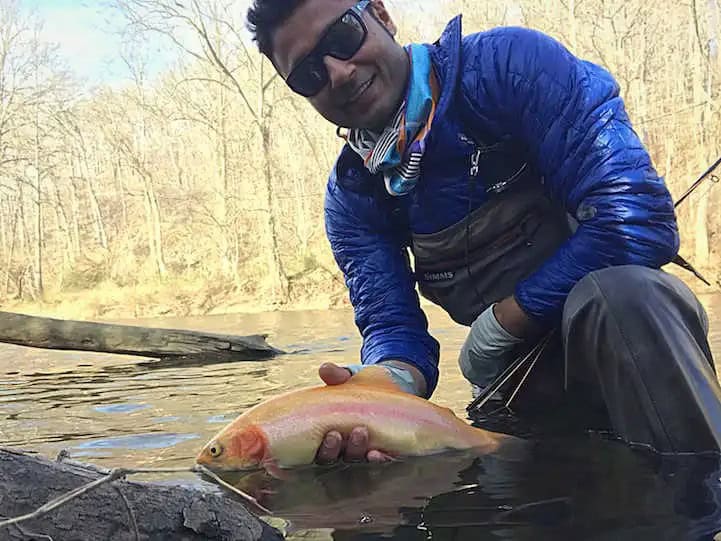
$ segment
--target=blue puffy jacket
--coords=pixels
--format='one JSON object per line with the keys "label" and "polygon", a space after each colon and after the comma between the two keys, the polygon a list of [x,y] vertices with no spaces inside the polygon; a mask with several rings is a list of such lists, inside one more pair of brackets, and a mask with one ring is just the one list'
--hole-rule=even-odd
{"label": "blue puffy jacket", "polygon": [[[550,198],[580,223],[575,233],[540,269],[516,286],[515,297],[526,313],[549,326],[558,322],[569,291],[584,275],[603,267],[631,264],[657,268],[669,262],[678,251],[679,240],[672,200],[665,185],[652,166],[649,155],[632,128],[615,81],[605,69],[574,57],[558,42],[539,32],[520,28],[503,28],[461,37],[460,16],[449,23],[440,40],[429,47],[442,91],[423,163],[423,172],[417,188],[406,197],[388,197],[381,178],[371,176],[355,153],[347,146],[342,151],[329,178],[325,206],[326,231],[335,257],[345,277],[362,339],[361,362],[371,365],[388,359],[403,360],[417,367],[426,377],[430,397],[438,381],[439,344],[428,332],[428,322],[419,305],[415,278],[407,257],[410,233],[434,233],[462,220],[470,212],[466,180],[469,155],[473,147],[462,133],[470,125],[492,140],[512,141],[538,172]],[[480,196],[471,207],[476,208],[485,201]]]}

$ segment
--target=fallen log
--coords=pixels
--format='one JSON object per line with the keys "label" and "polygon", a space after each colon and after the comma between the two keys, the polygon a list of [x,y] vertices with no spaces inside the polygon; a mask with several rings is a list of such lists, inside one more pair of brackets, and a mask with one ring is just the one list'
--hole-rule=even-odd
{"label": "fallen log", "polygon": [[284,352],[269,345],[265,335],[237,336],[182,330],[54,319],[0,311],[0,342],[36,348],[98,352],[131,355],[163,359],[182,358],[205,358],[219,361],[242,360],[262,360],[271,358]]}
{"label": "fallen log", "polygon": [[[126,481],[120,479],[99,486],[76,497],[61,507],[48,512],[42,516],[0,528],[0,538],[14,541],[31,539],[124,541],[136,539],[194,541],[199,540],[256,541],[282,541],[283,537],[279,532],[257,518],[232,495],[225,494],[216,485],[198,480],[197,484],[175,484]],[[33,512],[49,501],[92,481],[103,478],[111,472],[98,467],[71,461],[52,461],[15,450],[0,448],[0,516],[6,519]]]}

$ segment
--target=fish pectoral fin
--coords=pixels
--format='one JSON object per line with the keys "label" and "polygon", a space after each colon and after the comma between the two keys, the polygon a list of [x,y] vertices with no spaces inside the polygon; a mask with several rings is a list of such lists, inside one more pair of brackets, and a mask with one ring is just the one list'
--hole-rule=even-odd
{"label": "fish pectoral fin", "polygon": [[262,462],[262,466],[268,474],[274,478],[281,480],[289,480],[291,476],[289,471],[282,468],[278,465],[276,461],[268,459]]}

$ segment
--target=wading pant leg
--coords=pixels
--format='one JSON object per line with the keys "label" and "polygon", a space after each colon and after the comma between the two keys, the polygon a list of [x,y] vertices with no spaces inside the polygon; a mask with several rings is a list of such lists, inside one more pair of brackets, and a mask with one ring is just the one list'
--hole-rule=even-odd
{"label": "wading pant leg", "polygon": [[661,271],[636,266],[613,267],[591,273],[576,285],[566,302],[562,324],[569,395],[591,402],[598,401],[604,403],[613,430],[626,442],[649,445],[661,452],[699,452],[721,449],[721,394],[707,340],[708,322],[704,309],[691,291],[678,279]]}

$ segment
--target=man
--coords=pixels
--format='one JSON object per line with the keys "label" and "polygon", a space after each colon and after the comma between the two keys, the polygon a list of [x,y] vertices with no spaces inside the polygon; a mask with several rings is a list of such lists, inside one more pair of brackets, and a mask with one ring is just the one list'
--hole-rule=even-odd
{"label": "man", "polygon": [[[339,384],[364,365],[383,364],[406,391],[429,398],[438,380],[439,345],[428,332],[415,289],[447,311],[457,322],[472,327],[459,359],[464,375],[481,389],[491,383],[524,344],[532,344],[551,329],[560,329],[563,356],[562,391],[603,409],[611,427],[625,440],[672,452],[716,449],[721,444],[719,390],[706,337],[708,323],[702,306],[680,281],[658,270],[676,255],[679,241],[671,196],[630,124],[616,82],[603,68],[578,59],[552,38],[528,29],[502,28],[462,37],[460,17],[452,20],[437,43],[404,47],[395,42],[396,27],[381,0],[256,0],[247,17],[259,47],[293,91],[305,96],[320,114],[337,126],[346,143],[330,175],[326,197],[326,229],[335,258],[344,273],[363,342],[360,366],[322,365],[319,376],[328,384]],[[319,460],[387,458],[378,450],[367,450],[367,432],[360,426],[346,443],[332,431],[318,453]]]}

